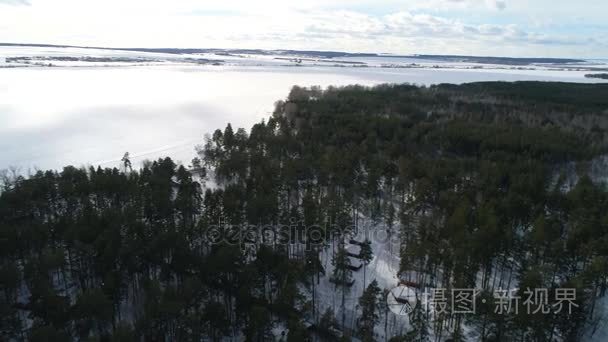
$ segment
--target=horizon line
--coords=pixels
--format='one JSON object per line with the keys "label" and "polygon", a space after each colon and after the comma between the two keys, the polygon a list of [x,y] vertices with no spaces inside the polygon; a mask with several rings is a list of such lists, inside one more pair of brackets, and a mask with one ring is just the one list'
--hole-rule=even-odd
{"label": "horizon line", "polygon": [[[224,48],[202,47],[189,47],[185,48],[171,47],[119,47],[97,46],[62,44],[34,43],[18,43],[0,42],[0,46],[42,47],[71,48],[93,49],[112,50],[147,52],[163,52],[162,50],[184,51],[191,50],[226,51],[237,51],[242,50],[272,52],[274,51],[295,52],[307,52],[326,53],[350,55],[354,56],[359,55],[383,57],[381,56],[400,57],[435,56],[440,57],[464,57],[487,58],[524,59],[535,60],[533,59],[558,60],[562,59],[595,60],[599,60],[608,59],[608,57],[597,58],[579,57],[519,57],[495,55],[478,55],[448,54],[429,54],[425,53],[405,54],[378,52],[354,52],[330,50],[298,49],[275,49],[253,48]],[[167,54],[172,52],[163,51]]]}

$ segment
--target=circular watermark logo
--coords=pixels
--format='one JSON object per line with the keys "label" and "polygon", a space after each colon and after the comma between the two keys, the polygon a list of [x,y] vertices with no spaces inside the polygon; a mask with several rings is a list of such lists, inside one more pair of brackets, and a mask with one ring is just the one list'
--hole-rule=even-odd
{"label": "circular watermark logo", "polygon": [[388,292],[386,300],[388,307],[394,314],[402,316],[407,315],[411,313],[418,303],[416,293],[414,288],[403,285],[398,285],[400,286],[395,287]]}

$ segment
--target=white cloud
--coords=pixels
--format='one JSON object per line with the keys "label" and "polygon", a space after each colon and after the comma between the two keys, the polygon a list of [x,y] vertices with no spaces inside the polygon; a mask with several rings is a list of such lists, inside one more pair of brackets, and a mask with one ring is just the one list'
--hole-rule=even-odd
{"label": "white cloud", "polygon": [[486,1],[489,5],[490,6],[499,10],[504,10],[506,7],[506,1],[504,0],[486,0]]}
{"label": "white cloud", "polygon": [[6,4],[7,5],[29,5],[30,3],[26,0],[0,0],[0,5]]}
{"label": "white cloud", "polygon": [[[164,47],[225,47],[307,49],[408,53],[439,53],[551,55],[575,56],[580,53],[595,55],[607,54],[605,39],[572,30],[553,30],[554,22],[562,24],[575,13],[571,8],[567,16],[551,16],[546,7],[523,7],[523,0],[487,0],[431,0],[425,1],[403,0],[312,0],[305,2],[290,0],[267,0],[249,1],[227,0],[216,2],[153,0],[31,0],[31,6],[4,6],[0,12],[0,42],[35,42],[64,44],[131,47],[135,46]],[[598,8],[608,8],[595,0],[590,0],[594,14]],[[540,26],[535,18],[548,16],[553,19]],[[583,6],[579,6],[578,16],[591,16]],[[600,28],[606,27],[602,19],[596,19]],[[23,0],[0,0],[4,4]],[[510,18],[516,22],[508,24]],[[547,0],[538,0],[547,4]]]}
{"label": "white cloud", "polygon": [[[399,38],[438,40],[448,41],[452,39],[482,42],[532,44],[540,44],[544,43],[553,44],[575,44],[577,39],[533,33],[526,31],[513,24],[507,25],[484,24],[480,25],[474,25],[466,24],[458,20],[425,14],[415,14],[403,11],[387,15],[379,18],[358,13],[342,12],[333,13],[320,13],[312,17],[311,23],[299,34],[303,36],[310,35],[325,38],[345,38],[367,40],[374,40],[380,42],[390,37]],[[579,43],[587,43],[583,41]]]}

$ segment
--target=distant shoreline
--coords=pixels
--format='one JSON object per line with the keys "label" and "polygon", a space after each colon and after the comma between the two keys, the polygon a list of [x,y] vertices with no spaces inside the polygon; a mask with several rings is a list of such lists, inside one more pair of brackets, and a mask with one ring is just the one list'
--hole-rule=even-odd
{"label": "distant shoreline", "polygon": [[608,80],[608,73],[601,73],[599,74],[586,74],[585,77],[588,78],[604,79]]}
{"label": "distant shoreline", "polygon": [[520,65],[529,65],[537,63],[542,64],[560,64],[583,63],[587,61],[583,59],[559,58],[534,58],[520,57],[484,56],[446,55],[438,55],[422,54],[406,55],[374,53],[354,53],[334,51],[294,50],[235,49],[201,48],[120,48],[66,45],[42,44],[0,43],[0,47],[4,46],[15,47],[43,47],[66,48],[99,49],[121,51],[130,51],[156,53],[179,54],[191,54],[208,53],[241,54],[278,55],[300,56],[304,57],[323,58],[350,57],[366,57],[389,58],[402,57],[451,62],[465,62],[487,64]]}

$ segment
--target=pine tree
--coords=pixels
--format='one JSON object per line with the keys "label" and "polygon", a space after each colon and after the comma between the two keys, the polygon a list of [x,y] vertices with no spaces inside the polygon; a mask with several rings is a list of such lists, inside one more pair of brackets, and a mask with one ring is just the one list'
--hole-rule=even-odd
{"label": "pine tree", "polygon": [[352,272],[350,268],[350,259],[347,253],[343,243],[340,243],[337,251],[332,260],[332,264],[334,268],[332,276],[332,279],[336,286],[342,286],[342,298],[341,302],[342,320],[342,329],[346,328],[345,327],[345,307],[346,293],[350,287],[352,280]]}
{"label": "pine tree", "polygon": [[352,272],[350,268],[351,262],[343,243],[340,243],[336,252],[336,253],[332,259],[332,264],[334,268],[332,275],[332,279],[337,286],[339,285],[344,287],[348,285],[352,280]]}
{"label": "pine tree", "polygon": [[359,320],[359,332],[363,341],[374,341],[374,329],[375,325],[379,320],[379,306],[380,296],[382,292],[378,285],[376,280],[373,280],[368,286],[359,300],[359,306],[361,307],[362,313]]}
{"label": "pine tree", "polygon": [[365,289],[366,285],[366,270],[367,266],[373,259],[373,251],[371,246],[371,242],[367,238],[360,246],[360,250],[359,257],[361,260],[363,264],[363,286]]}
{"label": "pine tree", "polygon": [[419,300],[417,304],[413,309],[411,313],[409,314],[411,329],[405,336],[405,341],[410,342],[425,342],[430,341],[428,318],[425,315],[425,311],[422,304]]}

